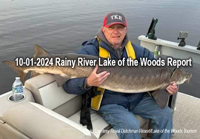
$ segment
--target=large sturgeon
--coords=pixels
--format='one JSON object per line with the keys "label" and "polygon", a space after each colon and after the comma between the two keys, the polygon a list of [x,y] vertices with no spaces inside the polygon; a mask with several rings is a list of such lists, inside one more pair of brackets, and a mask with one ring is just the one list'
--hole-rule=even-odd
{"label": "large sturgeon", "polygon": [[[98,66],[98,73],[104,71],[108,71],[110,74],[104,82],[99,86],[101,87],[110,90],[118,92],[129,93],[137,93],[150,91],[160,89],[165,89],[173,80],[177,84],[181,84],[190,79],[192,75],[184,70],[178,69],[171,67],[140,67],[142,66],[134,67],[130,67],[126,66],[122,67],[118,66],[111,67],[103,66]],[[20,77],[23,82],[28,72],[31,71],[37,73],[47,73],[56,75],[56,80],[58,84],[62,83],[60,82],[58,77],[61,77],[67,79],[71,78],[75,78],[88,77],[94,69],[94,66],[77,66],[77,63],[73,69],[69,66],[49,66],[45,67],[45,66],[40,67],[34,66],[28,67],[24,66],[20,67],[16,67],[15,62],[13,61],[2,61],[12,68]],[[77,60],[78,57],[83,57],[86,59],[99,60],[99,58],[94,56],[77,54],[55,55],[50,54],[39,46],[35,45],[35,51],[34,58],[41,57],[53,58],[54,62],[56,57],[62,58],[66,57],[71,60]]]}

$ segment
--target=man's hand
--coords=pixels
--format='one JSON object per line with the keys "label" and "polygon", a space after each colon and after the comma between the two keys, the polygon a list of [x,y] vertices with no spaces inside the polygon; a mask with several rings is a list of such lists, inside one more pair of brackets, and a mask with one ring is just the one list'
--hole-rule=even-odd
{"label": "man's hand", "polygon": [[178,88],[175,82],[173,82],[165,89],[167,90],[169,94],[173,95],[177,93],[178,89]]}
{"label": "man's hand", "polygon": [[102,73],[97,74],[98,66],[97,64],[93,71],[87,79],[86,82],[87,80],[87,87],[96,86],[97,87],[101,85],[107,78],[110,74],[110,73],[106,71],[100,72]]}

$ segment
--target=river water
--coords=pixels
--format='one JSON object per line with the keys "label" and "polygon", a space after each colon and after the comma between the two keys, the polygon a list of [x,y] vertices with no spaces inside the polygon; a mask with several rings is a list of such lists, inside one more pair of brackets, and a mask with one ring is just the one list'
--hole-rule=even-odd
{"label": "river water", "polygon": [[[177,39],[180,31],[188,31],[189,33],[188,38],[186,38],[186,43],[190,45],[196,46],[200,40],[200,0],[151,0],[153,1],[145,0],[125,0],[121,1],[111,0],[37,0],[0,0],[0,61],[8,60],[12,61],[17,57],[31,57],[34,52],[34,45],[38,44],[51,53],[64,53],[75,52],[81,48],[81,43],[94,37],[101,26],[104,17],[108,12],[115,11],[121,12],[126,16],[128,24],[128,34],[131,41],[136,44],[139,44],[138,37],[140,35],[146,35],[148,28],[153,17],[159,19],[156,28],[156,36],[162,39],[178,42]],[[200,85],[200,66],[196,64],[193,68],[193,77],[190,82],[190,84],[181,85],[180,91],[200,98],[200,92],[198,88]],[[8,67],[0,62],[0,95],[10,90],[16,74]]]}

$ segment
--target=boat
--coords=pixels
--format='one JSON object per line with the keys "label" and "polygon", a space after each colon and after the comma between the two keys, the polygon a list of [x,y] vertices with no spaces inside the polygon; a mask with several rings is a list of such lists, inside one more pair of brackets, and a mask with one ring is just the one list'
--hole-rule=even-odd
{"label": "boat", "polygon": [[[0,139],[72,139],[118,139],[117,132],[96,113],[95,111],[91,110],[91,118],[93,126],[93,131],[88,130],[86,126],[82,126],[79,122],[80,118],[81,101],[82,99],[80,95],[67,94],[62,87],[58,87],[53,76],[48,74],[43,74],[26,80],[24,87],[24,98],[18,101],[12,101],[12,91],[0,95]],[[173,139],[185,138],[186,139],[199,139],[200,135],[198,133],[200,120],[200,112],[197,110],[200,105],[200,101],[198,98],[187,95],[182,92],[178,92],[177,95],[171,96],[168,102],[168,104],[172,110],[174,119]],[[178,43],[160,39],[153,40],[143,35],[138,37],[141,46],[146,48],[153,52],[157,46],[161,54],[162,55],[171,56],[177,58],[192,58],[194,63],[200,64],[200,51],[193,46],[185,45],[184,47],[180,47]],[[152,137],[152,131],[150,128],[149,119],[144,119],[137,115],[136,116],[139,121],[141,130],[140,131],[141,136],[143,139]]]}

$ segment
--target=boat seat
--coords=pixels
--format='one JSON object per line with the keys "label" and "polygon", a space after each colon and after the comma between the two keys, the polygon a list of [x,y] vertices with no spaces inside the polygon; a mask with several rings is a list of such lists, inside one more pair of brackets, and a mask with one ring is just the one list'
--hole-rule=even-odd
{"label": "boat seat", "polygon": [[[81,95],[77,95],[71,94],[66,93],[62,87],[57,87],[57,85],[53,75],[47,74],[42,74],[27,80],[25,83],[25,88],[31,91],[36,103],[38,103],[51,110],[69,119],[82,126],[79,122],[80,118],[80,112],[82,99]],[[91,119],[93,126],[93,130],[92,134],[97,138],[106,138],[104,135],[103,131],[108,130],[112,128],[108,123],[106,123],[104,119],[99,115],[95,111],[91,110]],[[141,118],[140,116],[136,116],[139,121],[141,129],[148,129],[149,121],[149,120]],[[112,135],[111,139],[118,139],[117,135]],[[144,133],[141,134],[142,137],[146,137],[148,135]],[[110,137],[107,133],[108,138],[111,138]],[[86,125],[84,128],[86,129]]]}
{"label": "boat seat", "polygon": [[[102,136],[106,130],[110,130],[111,128],[111,126],[106,123],[106,122],[98,113],[93,110],[91,110],[91,119],[94,130],[93,128],[93,134],[98,138]],[[80,119],[80,111],[78,111],[78,112],[69,117],[68,118],[73,121],[77,123],[77,124],[81,124],[79,123]],[[145,120],[140,117],[141,116],[135,115],[138,120],[139,120],[140,126],[141,127],[143,127],[146,123],[147,125],[148,120]],[[83,127],[87,128],[86,126]]]}
{"label": "boat seat", "polygon": [[[11,128],[18,130],[14,132],[18,132],[31,139],[68,139],[66,138],[75,139],[96,139],[96,137],[90,133],[91,132],[80,125],[70,120],[51,110],[39,104],[32,102],[26,102],[28,103],[19,104],[14,107],[11,108],[4,114],[3,119],[6,123],[8,126],[9,124]],[[15,139],[17,138],[19,137],[15,137]]]}

